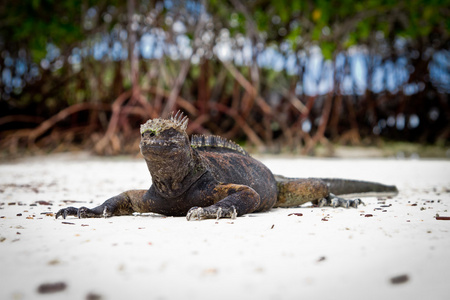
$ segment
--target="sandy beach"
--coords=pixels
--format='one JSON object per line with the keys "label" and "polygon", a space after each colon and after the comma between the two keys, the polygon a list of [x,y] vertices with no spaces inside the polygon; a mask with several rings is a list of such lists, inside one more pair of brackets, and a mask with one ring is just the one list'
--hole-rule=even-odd
{"label": "sandy beach", "polygon": [[152,182],[143,159],[121,158],[98,158],[83,154],[63,154],[0,163],[0,299],[303,299],[450,299],[450,220],[445,220],[450,214],[450,160],[372,159],[328,159],[265,157],[260,158],[274,173],[292,177],[335,177],[377,181],[398,186],[399,195],[390,199],[364,198],[365,205],[356,209],[305,207],[272,210],[265,213],[247,215],[233,220],[227,219],[188,222],[185,218],[149,214],[96,219],[55,219],[53,213],[66,206],[95,206],[127,189],[147,189]]}

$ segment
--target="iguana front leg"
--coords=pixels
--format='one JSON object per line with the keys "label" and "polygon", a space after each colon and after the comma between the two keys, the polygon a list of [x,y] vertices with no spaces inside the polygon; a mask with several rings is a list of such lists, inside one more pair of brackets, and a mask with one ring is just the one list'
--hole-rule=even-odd
{"label": "iguana front leg", "polygon": [[225,217],[233,219],[241,215],[252,212],[257,208],[260,202],[260,196],[255,190],[248,186],[235,184],[218,184],[213,190],[211,195],[205,197],[213,197],[215,204],[205,207],[194,207],[189,210],[186,216],[187,220],[214,219],[225,218]]}
{"label": "iguana front leg", "polygon": [[94,208],[90,209],[86,207],[74,208],[76,207],[68,207],[60,210],[55,214],[56,219],[61,216],[65,219],[68,216],[76,216],[79,218],[85,218],[106,217],[124,215],[129,215],[135,212],[140,212],[144,210],[143,207],[145,204],[143,199],[143,195],[148,191],[145,190],[131,190],[120,194],[107,200],[102,204]]}

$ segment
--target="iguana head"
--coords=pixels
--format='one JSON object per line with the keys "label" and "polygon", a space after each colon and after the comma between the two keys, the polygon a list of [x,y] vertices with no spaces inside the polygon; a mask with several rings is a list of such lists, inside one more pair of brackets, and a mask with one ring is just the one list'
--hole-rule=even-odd
{"label": "iguana head", "polygon": [[146,162],[152,178],[152,182],[159,194],[170,198],[177,197],[185,192],[190,186],[195,181],[205,172],[201,164],[196,163],[196,155],[190,144],[189,138],[186,132],[188,118],[179,112],[166,119],[152,119],[143,124],[140,129],[141,135],[140,150]]}
{"label": "iguana head", "polygon": [[141,137],[140,148],[142,155],[146,158],[150,158],[156,155],[159,156],[172,156],[181,151],[189,151],[190,147],[189,139],[186,130],[188,122],[188,117],[183,115],[179,110],[174,116],[173,114],[167,119],[158,118],[149,120],[144,124],[142,124],[140,129]]}

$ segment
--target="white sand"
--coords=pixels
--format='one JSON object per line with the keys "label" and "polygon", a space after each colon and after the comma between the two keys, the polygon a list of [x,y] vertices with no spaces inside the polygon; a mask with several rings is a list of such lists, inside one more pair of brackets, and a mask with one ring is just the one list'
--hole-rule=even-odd
{"label": "white sand", "polygon": [[[382,299],[450,299],[450,221],[436,220],[435,215],[450,216],[450,161],[370,159],[355,160],[264,158],[264,162],[276,173],[295,177],[339,177],[378,181],[399,186],[400,195],[385,201],[386,208],[375,198],[364,198],[367,206],[356,209],[302,207],[289,209],[275,209],[267,213],[253,214],[233,220],[225,219],[187,222],[183,217],[165,217],[155,214],[97,219],[56,219],[41,213],[54,212],[67,205],[62,200],[87,201],[71,205],[92,207],[127,189],[149,188],[150,180],[145,163],[138,159],[103,159],[69,155],[52,156],[0,164],[0,299],[84,299],[99,296],[103,299]],[[41,284],[64,282],[66,289],[50,294],[40,294],[37,289]],[[393,285],[391,278],[406,274],[407,281]],[[54,205],[29,206],[39,200],[48,201]],[[301,212],[302,216],[288,215]]]}

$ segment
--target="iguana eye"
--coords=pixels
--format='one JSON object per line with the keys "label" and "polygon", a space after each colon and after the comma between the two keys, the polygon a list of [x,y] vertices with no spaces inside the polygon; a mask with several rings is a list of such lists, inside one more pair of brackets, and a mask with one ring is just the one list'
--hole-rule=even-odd
{"label": "iguana eye", "polygon": [[148,131],[144,132],[140,135],[144,138],[145,136],[149,137],[153,137],[157,135],[156,132],[151,131]]}

